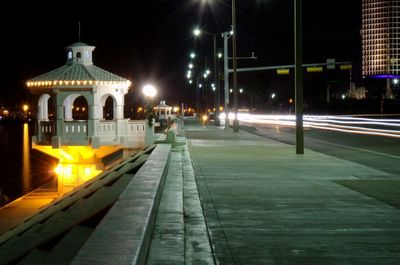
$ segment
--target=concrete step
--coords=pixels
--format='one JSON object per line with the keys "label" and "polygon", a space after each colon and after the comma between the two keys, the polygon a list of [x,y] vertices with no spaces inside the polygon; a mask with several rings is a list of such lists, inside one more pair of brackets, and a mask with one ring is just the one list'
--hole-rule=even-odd
{"label": "concrete step", "polygon": [[171,159],[158,211],[154,230],[147,260],[147,265],[164,264],[215,264],[214,261],[209,241],[208,234],[194,177],[194,172],[188,150],[186,145],[173,148]]}
{"label": "concrete step", "polygon": [[194,171],[187,145],[183,146],[183,171],[184,197],[183,196],[184,205],[185,241],[185,264],[215,264],[208,234],[208,232],[204,217],[195,179]]}
{"label": "concrete step", "polygon": [[146,265],[162,264],[184,264],[184,232],[183,209],[183,197],[182,160],[182,153],[179,151],[173,151],[171,154],[171,158],[161,197],[154,228]]}

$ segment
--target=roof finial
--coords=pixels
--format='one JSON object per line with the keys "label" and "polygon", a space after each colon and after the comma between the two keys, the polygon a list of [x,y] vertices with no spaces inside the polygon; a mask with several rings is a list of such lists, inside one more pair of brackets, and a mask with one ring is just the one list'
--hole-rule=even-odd
{"label": "roof finial", "polygon": [[82,22],[78,21],[78,40],[80,43],[81,30],[80,23]]}

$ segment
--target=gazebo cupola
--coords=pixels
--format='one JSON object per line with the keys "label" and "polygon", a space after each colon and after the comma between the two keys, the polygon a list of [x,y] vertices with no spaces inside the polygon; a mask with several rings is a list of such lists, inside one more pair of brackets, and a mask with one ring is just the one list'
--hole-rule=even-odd
{"label": "gazebo cupola", "polygon": [[[52,144],[54,149],[64,145],[91,145],[96,148],[102,145],[119,145],[126,135],[120,135],[123,130],[122,126],[124,103],[124,96],[128,91],[130,81],[94,65],[92,59],[92,53],[96,47],[79,42],[66,47],[67,60],[65,65],[46,73],[33,78],[26,83],[28,87],[37,100],[37,123],[36,140],[38,144]],[[108,106],[107,110],[111,110],[111,114],[105,111],[106,101]],[[84,102],[84,107],[80,107],[78,112],[78,104]],[[54,112],[54,120],[48,115]]]}
{"label": "gazebo cupola", "polygon": [[67,55],[67,65],[70,65],[74,63],[78,63],[87,65],[91,65],[93,64],[92,57],[92,53],[95,48],[94,46],[90,46],[85,44],[86,43],[78,42],[76,43],[75,43],[70,46],[66,47]]}

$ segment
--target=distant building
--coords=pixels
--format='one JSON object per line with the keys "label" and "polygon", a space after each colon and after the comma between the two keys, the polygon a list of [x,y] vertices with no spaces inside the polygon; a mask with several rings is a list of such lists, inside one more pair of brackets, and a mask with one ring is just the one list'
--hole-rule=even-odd
{"label": "distant building", "polygon": [[386,96],[391,97],[392,95],[390,84],[390,80],[396,78],[400,77],[399,57],[400,49],[400,36],[399,32],[400,24],[400,0],[362,0],[362,72],[364,77],[387,78],[387,87]]}

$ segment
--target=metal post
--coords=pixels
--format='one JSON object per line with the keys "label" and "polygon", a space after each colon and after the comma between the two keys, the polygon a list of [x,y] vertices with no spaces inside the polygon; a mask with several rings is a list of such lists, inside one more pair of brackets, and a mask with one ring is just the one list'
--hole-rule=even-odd
{"label": "metal post", "polygon": [[228,59],[228,34],[226,31],[224,34],[223,32],[224,42],[224,101],[225,121],[225,130],[229,130],[229,120],[228,116],[229,112],[229,78]]}
{"label": "metal post", "polygon": [[214,53],[214,63],[213,67],[214,81],[215,89],[214,94],[215,103],[214,120],[214,124],[218,126],[219,126],[219,90],[217,74],[217,47],[216,34],[213,34]]}
{"label": "metal post", "polygon": [[233,97],[234,103],[234,111],[235,117],[233,123],[233,131],[238,133],[239,129],[239,122],[237,118],[238,112],[238,101],[237,80],[237,63],[236,52],[237,54],[236,39],[237,34],[236,25],[236,1],[232,0],[232,26],[233,34],[232,39],[233,59],[233,87],[234,99]]}
{"label": "metal post", "polygon": [[201,98],[200,89],[199,84],[200,86],[200,73],[198,73],[196,77],[196,113],[199,114],[200,112],[200,102]]}
{"label": "metal post", "polygon": [[304,154],[304,142],[303,119],[303,81],[302,58],[302,21],[301,0],[295,0],[295,10],[294,14],[295,18],[294,20],[295,36],[295,102],[296,124],[296,154]]}

